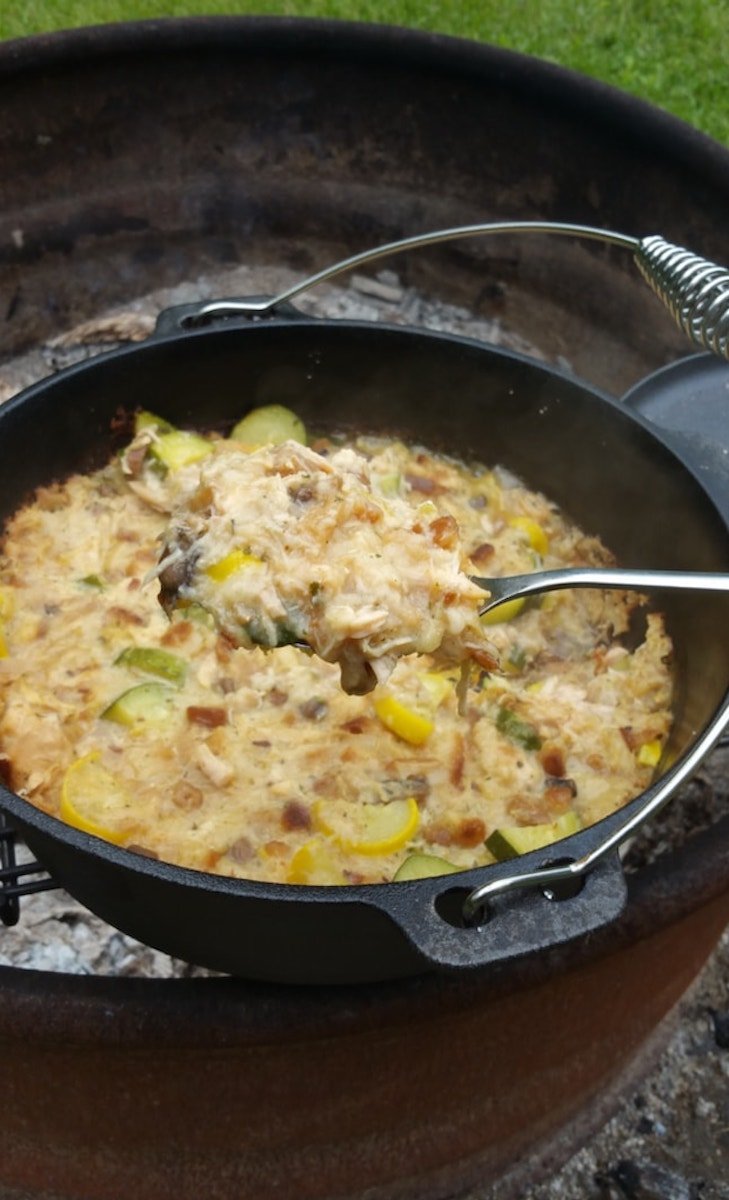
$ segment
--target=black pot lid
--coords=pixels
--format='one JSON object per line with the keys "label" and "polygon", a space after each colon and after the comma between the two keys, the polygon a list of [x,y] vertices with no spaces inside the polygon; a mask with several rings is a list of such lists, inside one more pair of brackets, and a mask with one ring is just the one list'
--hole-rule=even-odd
{"label": "black pot lid", "polygon": [[701,354],[682,359],[662,368],[641,380],[622,397],[624,403],[658,426],[671,431],[692,436],[698,435],[729,453],[729,363],[711,354]]}
{"label": "black pot lid", "polygon": [[711,354],[701,354],[679,360],[638,381],[622,398],[625,404],[658,427],[684,461],[693,468],[720,509],[725,521],[729,526],[729,363]]}

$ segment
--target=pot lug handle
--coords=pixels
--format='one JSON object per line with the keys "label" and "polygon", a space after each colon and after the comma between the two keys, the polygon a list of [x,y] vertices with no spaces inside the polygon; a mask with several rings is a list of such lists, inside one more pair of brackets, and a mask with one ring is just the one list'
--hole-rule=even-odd
{"label": "pot lug handle", "polygon": [[287,320],[304,320],[312,319],[291,304],[284,301],[278,302],[276,297],[258,295],[233,298],[213,303],[204,300],[167,307],[159,313],[152,337],[166,336],[231,322],[238,324],[256,323],[283,318]]}
{"label": "pot lug handle", "polygon": [[729,691],[720,710],[690,751],[627,807],[549,847],[488,867],[485,882],[483,872],[470,872],[458,883],[452,875],[388,886],[389,913],[422,956],[434,967],[453,970],[486,966],[566,944],[597,931],[618,918],[626,906],[628,890],[619,853],[620,846],[669,801],[681,783],[686,782],[729,727]]}
{"label": "pot lug handle", "polygon": [[[491,882],[495,889],[485,909],[481,900],[474,908],[472,901],[475,891],[462,883],[456,884],[452,876],[439,877],[437,888],[433,888],[426,903],[414,903],[412,896],[403,897],[404,903],[393,904],[391,913],[415,948],[431,966],[441,970],[475,969],[506,962],[542,951],[554,949],[594,933],[617,919],[624,910],[627,900],[627,885],[617,850],[601,859],[585,876],[574,876],[567,883],[571,862],[557,859],[532,874],[544,877],[543,886],[520,890],[507,882],[516,878],[513,863],[502,864],[498,879]],[[397,890],[411,888],[413,884],[399,884]],[[522,873],[522,887],[528,886]],[[490,876],[500,870],[492,867]],[[548,883],[551,874],[555,880],[553,884]]]}

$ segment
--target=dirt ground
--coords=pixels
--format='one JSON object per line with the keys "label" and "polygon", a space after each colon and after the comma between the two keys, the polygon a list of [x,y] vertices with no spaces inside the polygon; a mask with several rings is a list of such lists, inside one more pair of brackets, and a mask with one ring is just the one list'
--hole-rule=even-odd
{"label": "dirt ground", "polygon": [[[638,1086],[627,1090],[615,1115],[591,1141],[554,1174],[520,1194],[522,1200],[729,1200],[729,930],[702,976],[675,1014],[675,1030],[658,1062]],[[483,1200],[501,1200],[504,1191],[498,1187],[484,1194]]]}

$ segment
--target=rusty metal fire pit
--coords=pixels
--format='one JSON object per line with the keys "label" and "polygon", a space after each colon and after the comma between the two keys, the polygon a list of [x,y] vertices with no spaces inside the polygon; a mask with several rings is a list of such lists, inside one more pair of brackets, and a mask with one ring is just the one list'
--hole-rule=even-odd
{"label": "rusty metal fire pit", "polygon": [[[4,117],[0,135],[0,285],[6,361],[114,305],[132,306],[151,290],[219,272],[240,263],[279,263],[302,273],[359,248],[429,228],[500,218],[573,220],[643,234],[647,220],[665,236],[720,262],[728,260],[729,153],[658,111],[560,69],[486,47],[399,30],[316,22],[224,19],[113,26],[0,46],[0,87]],[[0,1196],[17,1197],[263,1198],[442,1200],[508,1177],[515,1195],[525,1192],[518,1166],[616,1084],[698,974],[729,919],[729,817],[630,875],[627,913],[588,942],[456,980],[437,976],[377,985],[301,989],[214,978],[179,980],[122,979],[0,968],[0,1069],[5,1137],[0,1160]],[[522,244],[517,239],[497,245],[457,245],[402,265],[404,281],[500,323],[550,361],[568,358],[575,373],[617,395],[685,351],[685,344],[620,257],[604,247]]]}

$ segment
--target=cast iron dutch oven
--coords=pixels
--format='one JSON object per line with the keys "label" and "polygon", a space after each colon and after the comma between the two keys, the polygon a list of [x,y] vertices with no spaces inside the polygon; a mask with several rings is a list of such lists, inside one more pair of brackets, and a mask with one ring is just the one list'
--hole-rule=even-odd
{"label": "cast iron dutch oven", "polygon": [[[234,321],[192,330],[168,322],[166,331],[133,348],[112,352],[30,388],[0,408],[0,519],[5,520],[39,484],[100,466],[129,439],[134,410],[150,408],[178,425],[225,430],[253,406],[277,401],[295,409],[312,429],[388,433],[466,458],[501,464],[544,492],[585,528],[603,538],[624,566],[729,571],[729,482],[692,439],[668,434],[606,395],[532,360],[457,337],[366,323],[314,320],[289,314],[255,324]],[[676,649],[677,703],[672,769],[623,810],[550,849],[564,865],[592,861],[569,888],[505,888],[471,925],[463,921],[463,902],[477,885],[532,872],[551,862],[544,850],[504,864],[424,881],[332,888],[269,884],[221,877],[157,862],[68,827],[2,788],[0,802],[33,851],[62,886],[112,925],[177,957],[225,972],[270,981],[320,983],[383,980],[435,970],[471,971],[581,938],[619,916],[627,893],[616,845],[627,822],[638,821],[646,805],[666,799],[709,751],[729,718],[727,598],[717,594],[671,593],[661,599]]]}

